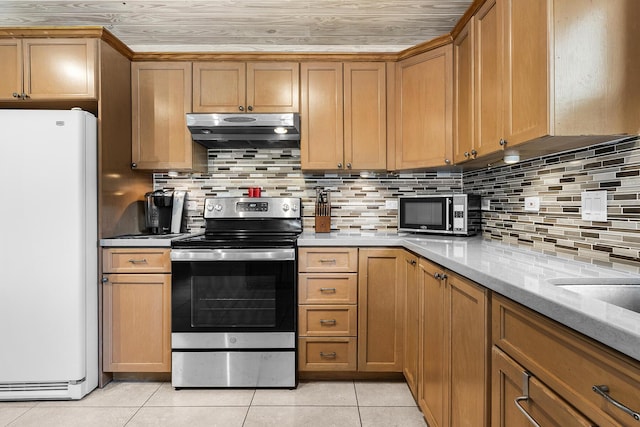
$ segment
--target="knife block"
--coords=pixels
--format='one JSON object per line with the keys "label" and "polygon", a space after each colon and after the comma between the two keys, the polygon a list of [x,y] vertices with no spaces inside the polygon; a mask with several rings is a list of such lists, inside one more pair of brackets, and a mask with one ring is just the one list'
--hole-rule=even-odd
{"label": "knife block", "polygon": [[316,215],[315,218],[315,232],[318,233],[329,233],[331,230],[331,217],[329,216],[324,216]]}

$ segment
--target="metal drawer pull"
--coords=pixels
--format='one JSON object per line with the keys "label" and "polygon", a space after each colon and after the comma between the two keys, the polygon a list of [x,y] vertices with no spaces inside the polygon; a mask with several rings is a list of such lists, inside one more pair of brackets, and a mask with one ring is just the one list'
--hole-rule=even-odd
{"label": "metal drawer pull", "polygon": [[514,402],[519,411],[526,417],[531,424],[537,427],[541,427],[524,408],[520,404],[521,401],[525,401],[529,399],[529,379],[531,376],[530,372],[524,371],[523,374],[523,396],[518,397],[514,399]]}
{"label": "metal drawer pull", "polygon": [[323,263],[336,263],[336,259],[320,259],[320,262]]}
{"label": "metal drawer pull", "polygon": [[336,352],[327,353],[321,352],[320,353],[320,357],[323,358],[328,358],[335,359],[337,356]]}
{"label": "metal drawer pull", "polygon": [[320,319],[320,324],[325,325],[336,325],[337,322],[336,319]]}
{"label": "metal drawer pull", "polygon": [[147,260],[145,259],[138,260],[134,259],[129,259],[128,262],[134,264],[147,264]]}
{"label": "metal drawer pull", "polygon": [[320,292],[336,293],[336,288],[326,288],[322,287],[324,288],[320,288]]}
{"label": "metal drawer pull", "polygon": [[609,390],[608,386],[604,385],[593,385],[592,390],[604,398],[610,403],[619,409],[626,413],[632,417],[637,421],[640,421],[640,413],[634,411],[619,402],[614,399],[608,394]]}

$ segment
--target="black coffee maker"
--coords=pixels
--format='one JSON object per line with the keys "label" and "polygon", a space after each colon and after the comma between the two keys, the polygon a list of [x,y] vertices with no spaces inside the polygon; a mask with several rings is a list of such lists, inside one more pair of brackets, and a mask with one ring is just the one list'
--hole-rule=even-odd
{"label": "black coffee maker", "polygon": [[171,232],[172,219],[173,191],[163,190],[154,190],[156,191],[145,193],[145,213],[146,227],[151,234],[165,234]]}

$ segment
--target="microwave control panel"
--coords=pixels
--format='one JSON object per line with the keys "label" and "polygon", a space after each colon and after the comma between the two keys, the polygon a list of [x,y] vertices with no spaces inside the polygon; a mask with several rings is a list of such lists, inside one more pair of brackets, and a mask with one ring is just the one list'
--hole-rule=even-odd
{"label": "microwave control panel", "polygon": [[465,230],[465,212],[464,205],[459,205],[453,204],[453,229],[456,231],[460,231]]}

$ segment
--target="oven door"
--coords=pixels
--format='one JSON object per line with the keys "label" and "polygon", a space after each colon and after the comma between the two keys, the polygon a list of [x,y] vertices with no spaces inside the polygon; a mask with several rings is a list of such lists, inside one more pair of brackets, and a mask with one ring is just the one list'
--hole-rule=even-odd
{"label": "oven door", "polygon": [[173,249],[171,254],[172,264],[172,333],[235,332],[295,332],[297,291],[296,280],[297,272],[295,248],[213,249]]}

